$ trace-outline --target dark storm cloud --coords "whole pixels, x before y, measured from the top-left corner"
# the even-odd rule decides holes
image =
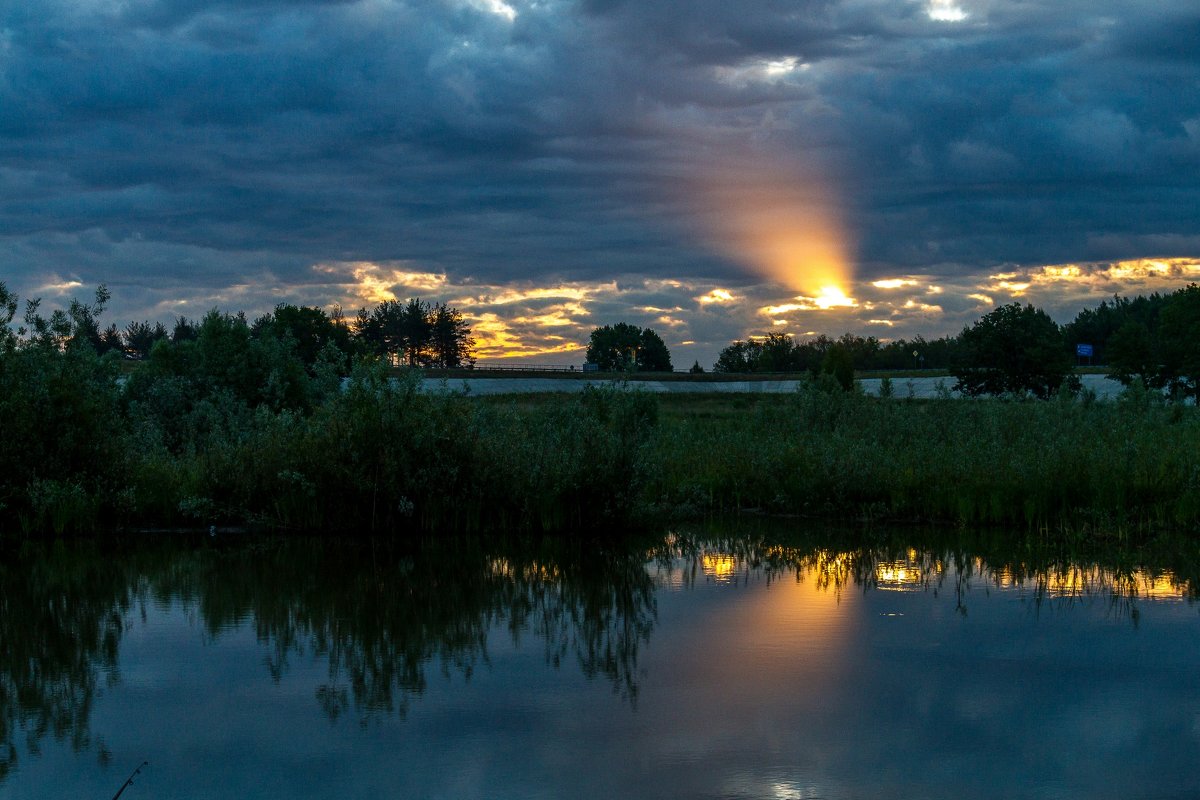
[[[1190,0],[1154,3],[1068,0],[1056,3],[767,0],[750,5],[719,0],[412,0],[198,2],[194,0],[25,0],[0,14],[0,276],[26,294],[56,276],[154,288],[163,296],[250,283],[269,273],[279,286],[311,281],[313,263],[410,261],[430,270],[491,282],[688,277],[745,287],[759,278],[699,234],[693,197],[699,177],[754,181],[757,173],[824,177],[838,196],[860,279],[953,264],[963,275],[1009,265],[1193,254],[1200,231],[1200,12]]]

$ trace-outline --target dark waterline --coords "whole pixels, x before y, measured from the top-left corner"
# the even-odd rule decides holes
[[[1200,617],[1189,567],[1011,555],[977,543],[933,544],[898,536],[870,546],[828,534],[752,533],[690,534],[608,543],[443,541],[404,547],[377,542],[212,540],[12,547],[0,568],[0,798],[109,798],[142,760],[151,762],[122,799],[237,797],[774,797],[1193,797],[1200,784]]]

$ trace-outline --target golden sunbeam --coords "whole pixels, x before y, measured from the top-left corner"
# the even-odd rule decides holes
[[[687,202],[696,210],[697,220],[710,246],[751,269],[796,292],[818,297],[831,288],[844,297],[852,282],[847,231],[842,218],[841,201],[830,180],[819,175],[811,163],[803,168],[758,151],[722,155],[721,162],[689,185]]]
[[[765,205],[747,204],[732,211],[728,216],[726,233],[730,256],[743,260],[767,277],[793,290],[818,297],[829,296],[846,296],[844,287],[850,286],[851,276],[840,226],[833,221],[831,210],[802,206],[793,198],[766,195],[758,201]]]

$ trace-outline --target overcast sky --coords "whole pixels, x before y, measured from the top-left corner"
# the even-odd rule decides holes
[[[51,306],[104,281],[114,293],[109,319],[196,317],[213,307],[255,315],[282,301],[357,308],[390,297],[449,301],[471,318],[485,359],[518,353],[541,363],[573,363],[592,326],[624,320],[656,328],[673,348],[678,366],[710,361],[729,340],[768,331],[899,336],[950,334],[1003,301],[1032,300],[1064,320],[1106,296],[1174,288],[1200,278],[1200,6],[1195,1],[797,0],[0,0],[0,281]]]

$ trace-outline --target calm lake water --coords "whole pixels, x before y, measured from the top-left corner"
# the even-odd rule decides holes
[[[123,798],[878,798],[1200,798],[1200,613],[1193,580],[1181,567],[1084,563],[979,544],[908,543],[902,534],[868,547],[845,536],[757,531],[715,534],[678,532],[659,538],[603,544],[447,541],[419,546],[227,538],[6,547],[0,573],[0,798],[111,798],[137,764],[149,762]]]

